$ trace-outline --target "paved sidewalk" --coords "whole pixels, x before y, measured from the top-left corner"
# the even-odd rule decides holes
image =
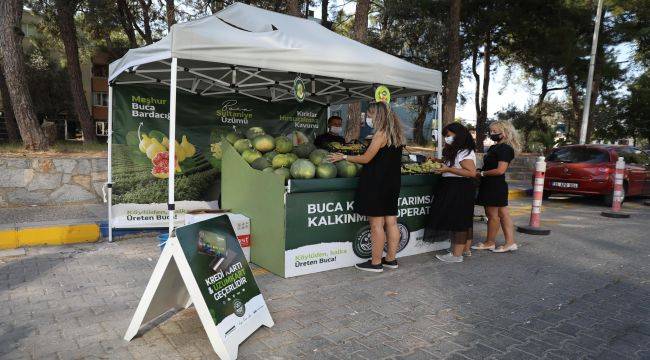
[[[548,201],[542,220],[554,230],[548,238],[517,235],[521,248],[514,254],[477,253],[462,264],[445,264],[432,260],[431,253],[402,259],[398,270],[375,274],[361,273],[350,267],[286,280],[262,271],[257,277],[277,325],[260,329],[240,347],[240,359],[582,359],[650,359],[650,254],[647,241],[650,230],[650,207],[644,207],[641,200],[624,205],[634,216],[627,220],[602,219],[598,201],[570,199]],[[116,242],[29,249],[26,256],[0,259],[0,315],[0,359],[216,359],[193,308],[174,315],[170,320],[128,343],[121,340],[159,254],[154,237]],[[528,201],[512,203],[519,224],[527,222]],[[476,223],[476,241],[484,237],[484,224]]]

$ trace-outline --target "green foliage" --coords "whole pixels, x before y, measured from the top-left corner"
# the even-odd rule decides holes
[[[168,181],[165,179],[157,179],[151,176],[151,174],[139,172],[140,173],[125,173],[114,181],[115,186],[113,198],[115,203],[166,203],[168,195]],[[214,169],[204,172],[200,172],[185,176],[179,176],[175,177],[175,200],[179,201],[203,199],[208,191],[213,187],[217,186],[218,170]]]

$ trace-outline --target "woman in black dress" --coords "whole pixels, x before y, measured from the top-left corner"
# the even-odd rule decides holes
[[[459,123],[453,123],[446,126],[442,131],[445,143],[443,151],[443,167],[435,172],[443,174],[440,183],[435,190],[428,223],[425,232],[424,241],[432,242],[439,238],[439,234],[448,235],[451,231],[451,241],[452,245],[450,253],[436,256],[440,261],[458,263],[463,261],[463,250],[472,241],[473,229],[473,214],[475,198],[475,189],[474,178],[476,174],[475,155],[475,143],[467,128]]]
[[[505,174],[510,163],[520,149],[520,144],[518,135],[512,124],[507,121],[498,121],[490,124],[490,139],[497,143],[490,147],[483,160],[483,166],[478,173],[480,177],[480,183],[477,204],[484,206],[486,215],[488,219],[488,229],[486,241],[471,247],[477,250],[490,250],[497,253],[514,251],[518,248],[514,238],[514,226],[508,210],[508,186],[505,178]],[[496,247],[496,239],[500,226],[503,231],[506,244]]]
[[[368,148],[363,155],[351,156],[340,154],[333,154],[328,158],[333,162],[344,160],[351,162],[364,165],[361,171],[358,188],[355,196],[354,207],[355,212],[368,218],[371,228],[372,258],[365,262],[355,265],[358,269],[373,272],[382,272],[384,267],[395,269],[398,265],[395,258],[400,237],[400,233],[397,224],[398,200],[401,184],[401,159],[402,149],[406,141],[398,118],[383,102],[370,104],[366,114],[368,123],[372,124],[374,135]],[[387,241],[388,245],[386,257],[381,258]]]

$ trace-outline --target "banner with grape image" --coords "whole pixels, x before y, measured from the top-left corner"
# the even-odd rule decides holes
[[[175,196],[177,213],[176,222],[182,225],[184,213],[199,208],[218,208],[221,156],[220,141],[225,138],[244,138],[251,128],[262,128],[264,132],[273,136],[294,134],[312,139],[326,129],[326,107],[310,102],[297,103],[292,101],[272,104],[241,96],[231,96],[220,98],[200,96],[179,91],[177,95],[176,136]],[[162,87],[150,87],[131,85],[114,86],[113,100],[112,170],[113,174],[113,227],[120,228],[166,227],[168,219],[167,205],[168,187],[169,131],[169,89]]]

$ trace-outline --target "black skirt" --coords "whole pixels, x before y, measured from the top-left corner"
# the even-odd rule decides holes
[[[359,180],[359,184],[355,195],[354,208],[355,212],[361,215],[374,217],[393,216],[398,216],[398,201],[401,185],[401,147],[383,146],[371,161],[362,168]]]
[[[428,222],[425,231],[425,241],[439,241],[440,234],[449,231],[465,231],[473,227],[473,219],[475,196],[475,185],[472,179],[464,177],[443,177],[437,188],[435,189]]]
[[[504,207],[508,206],[508,185],[505,179],[505,176],[490,176],[481,178],[479,188],[477,199],[477,204],[482,206],[495,207]]]

